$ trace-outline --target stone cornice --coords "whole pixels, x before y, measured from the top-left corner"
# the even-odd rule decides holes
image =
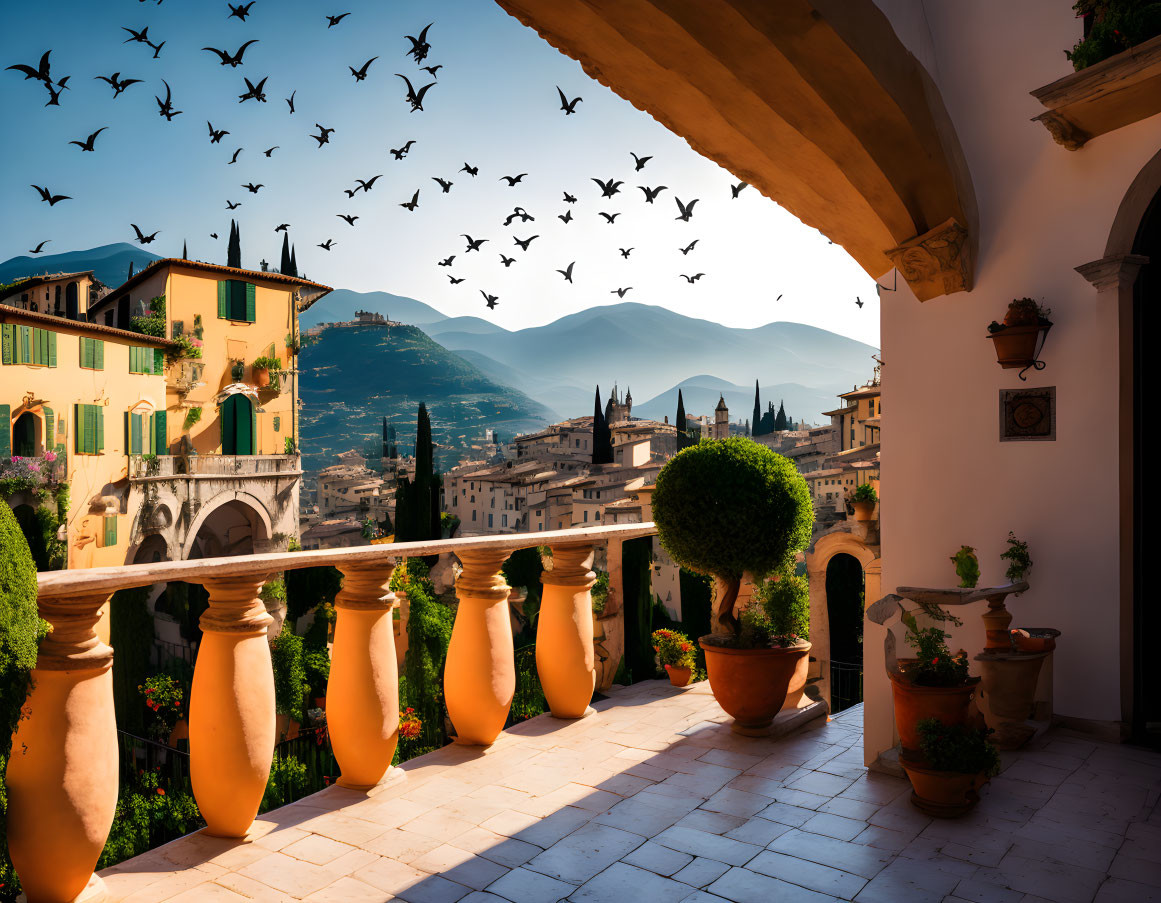
[[[1123,254],[1110,256],[1076,267],[1075,270],[1094,286],[1099,293],[1122,287],[1131,288],[1141,267],[1150,262],[1148,257],[1135,254]]]

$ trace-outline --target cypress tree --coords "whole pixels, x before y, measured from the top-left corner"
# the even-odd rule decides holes
[[[592,464],[598,464],[613,463],[613,458],[610,429],[601,405],[599,386],[597,386],[595,394],[593,431]]]
[[[134,265],[132,259],[129,263],[127,278],[127,280],[132,278],[134,274]]]
[[[287,275],[291,275],[291,261],[288,234],[284,231],[284,238],[281,253],[280,268],[280,273]]]
[[[299,275],[296,259],[296,254],[294,246],[291,246],[290,267],[289,275],[296,277]]]
[[[385,415],[382,419],[382,450],[381,457],[387,458],[390,457],[389,451],[388,430],[388,425]],[[288,262],[288,254],[284,246],[284,257]]]
[[[241,269],[240,230],[233,219],[231,222],[231,230],[227,253],[227,266]]]
[[[684,433],[687,427],[687,419],[683,399],[682,392],[679,388],[679,393],[677,405],[677,410],[675,424],[678,433]]]
[[[761,418],[762,416],[760,407],[759,390],[758,380],[756,378],[755,383],[755,396],[753,418],[753,435],[757,436],[761,434]]]
[[[775,431],[785,431],[788,427],[786,414],[784,408],[784,403],[780,400],[780,405],[775,418]]]
[[[416,539],[421,540],[436,538],[438,533],[433,534],[432,515],[433,507],[438,511],[438,506],[433,506],[430,496],[435,493],[435,478],[433,468],[433,450],[430,421],[425,403],[421,402],[418,409],[415,454],[416,467],[414,488],[413,505]],[[435,529],[438,530],[438,515],[435,524]]]
[[[182,259],[189,259],[187,246],[187,242],[183,239],[183,244]]]

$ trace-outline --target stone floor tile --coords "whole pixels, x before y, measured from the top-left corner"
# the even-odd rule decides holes
[[[913,807],[908,803],[884,806],[867,819],[866,823],[906,833],[918,833],[932,824],[932,819]]]
[[[742,868],[731,868],[728,872],[707,888],[708,892],[738,903],[834,903],[838,898],[820,893]]]
[[[617,773],[603,779],[593,785],[596,789],[616,794],[624,798],[628,798],[647,787],[651,786],[655,782],[646,778],[623,773]]]
[[[304,903],[385,903],[397,899],[393,895],[351,877],[344,877],[324,888],[304,898]]]
[[[1117,853],[1108,871],[1112,877],[1120,878],[1156,887],[1161,887],[1161,861],[1153,859],[1144,859],[1122,851]]]
[[[280,852],[276,852],[239,870],[239,874],[257,881],[279,891],[297,896],[305,896],[334,882],[340,876],[324,867],[299,860]]]
[[[686,885],[642,869],[636,868],[623,862],[617,862],[592,878],[567,898],[572,903],[608,903],[620,900],[631,900],[635,903],[670,903],[685,893]]]
[[[843,840],[852,840],[867,827],[865,822],[827,813],[819,812],[801,826],[802,830]]]
[[[715,881],[729,870],[730,866],[724,863],[704,857],[697,857],[688,865],[671,876],[676,880],[694,887],[704,888]]]
[[[362,847],[366,850],[402,862],[406,863],[441,845],[441,840],[424,835],[414,833],[404,829],[391,829]]]
[[[981,881],[974,877],[963,878],[955,887],[954,895],[960,899],[974,903],[1021,903],[1022,894],[1018,891],[1014,891]]]
[[[702,855],[735,866],[743,865],[760,852],[761,848],[756,845],[688,828],[672,827],[657,835],[654,839],[659,844],[697,856]]]
[[[856,874],[866,878],[873,878],[895,857],[892,853],[862,844],[858,844],[792,829],[779,837],[769,845],[768,849]]]
[[[698,761],[714,764],[745,771],[763,761],[764,756],[730,751],[714,748],[698,757]]]
[[[571,807],[565,807],[544,818],[536,819],[531,823],[514,831],[503,830],[502,824],[491,818],[481,826],[542,848],[547,848],[588,822],[593,814]]]
[[[726,832],[724,836],[733,839],[765,847],[777,837],[790,830],[792,826],[762,818],[756,817],[746,821],[743,825]]]
[[[219,885],[210,883],[197,886],[167,899],[173,903],[198,903],[202,901],[226,903],[243,903],[250,898]]]
[[[474,891],[460,900],[460,903],[509,903],[502,898],[488,892],[480,891]]]
[[[776,760],[772,761],[768,759],[748,770],[728,786],[752,792],[765,793],[764,788],[779,785],[798,770],[798,766]]]
[[[645,837],[602,824],[590,823],[571,833],[530,860],[526,868],[575,884],[584,883],[646,841]]]
[[[502,835],[478,826],[451,840],[452,845],[510,868],[522,865],[542,850],[538,846]]]
[[[853,842],[872,846],[892,852],[898,852],[904,849],[914,839],[915,835],[873,825],[868,825],[860,834],[853,838]]]
[[[320,835],[312,834],[283,848],[282,852],[297,859],[317,865],[324,865],[357,848],[355,846],[330,839]]]
[[[683,868],[694,860],[694,856],[663,846],[652,841],[647,841],[624,857],[622,861],[634,866],[664,876],[670,876]]]
[[[408,831],[414,833],[445,841],[461,834],[475,826],[473,823],[435,810],[410,821],[405,826]]]
[[[955,889],[962,879],[959,875],[941,870],[933,865],[912,860],[896,860],[871,879],[854,899],[859,903],[929,903],[939,903]]]
[[[1095,898],[1095,903],[1161,903],[1161,888],[1139,883],[1121,878],[1108,878],[1100,887]]]
[[[1100,872],[1055,862],[1042,862],[1008,854],[1003,858],[998,866],[992,869],[982,868],[976,873],[980,879],[1029,894],[1037,894],[1062,903],[1087,903],[1092,900],[1106,876]]]
[[[681,901],[675,901],[675,903],[720,903],[724,898],[707,892],[702,890],[697,890],[692,892],[689,896],[681,898]]]
[[[691,812],[675,823],[682,827],[687,827],[715,834],[725,834],[746,824],[748,819],[732,815],[726,814],[716,811],[708,811],[702,807]]]
[[[449,844],[445,844],[411,861],[411,866],[477,890],[481,890],[497,880],[508,871],[507,867]]]
[[[490,886],[489,891],[497,894],[514,903],[554,903],[565,898],[575,890],[576,886],[524,868],[518,868],[511,871]]]
[[[782,787],[773,791],[771,795],[774,801],[806,809],[816,810],[832,798],[827,795],[822,795],[790,787]]]
[[[726,787],[714,794],[702,804],[699,808],[707,810],[745,818],[755,815],[769,804],[769,799],[764,796]]]
[[[593,819],[594,823],[609,826],[639,834],[645,837],[654,836],[674,824],[690,812],[701,800],[666,796],[659,794],[642,792],[631,799],[620,802],[606,813],[598,815]]]
[[[242,895],[245,898],[262,903],[282,903],[287,899],[287,895],[255,880],[233,872],[229,872],[218,877],[214,883]]]
[[[815,811],[786,803],[774,802],[758,814],[761,818],[770,820],[795,827],[799,827],[815,815]]]
[[[855,781],[837,796],[885,805],[896,799],[905,792],[910,792],[910,783],[905,779],[881,774],[874,772],[868,772],[864,777]]]
[[[745,868],[817,891],[846,899],[852,899],[868,881],[864,877],[767,849],[748,863]]]
[[[357,871],[352,877],[410,903],[455,903],[470,893],[470,888],[450,881],[440,876],[426,873],[409,865],[381,857],[376,862]]]
[[[855,799],[840,797],[833,798],[819,807],[818,811],[865,821],[881,807],[876,804]]]
[[[677,787],[705,798],[709,797],[741,774],[738,770],[725,768],[720,766],[706,765],[703,770],[692,774],[679,771],[668,777],[662,783]]]

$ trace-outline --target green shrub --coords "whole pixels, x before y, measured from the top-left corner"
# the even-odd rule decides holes
[[[919,628],[913,612],[904,612],[901,617],[907,629],[907,641],[916,651],[917,661],[906,668],[905,675],[912,683],[922,686],[941,687],[963,686],[969,679],[969,668],[966,652],[961,650],[953,656],[946,642],[950,635],[938,627]],[[945,620],[956,620],[948,616]]]
[[[271,642],[271,653],[274,677],[277,714],[286,715],[304,723],[303,701],[309,689],[306,676],[302,638],[295,634],[289,621],[285,621],[281,633]]]
[[[797,637],[804,640],[809,639],[810,616],[809,583],[807,579],[790,573],[784,573],[777,579],[762,580],[756,587],[754,601],[763,611],[772,637]]]
[[[1073,47],[1071,51],[1065,49],[1066,58],[1073,63],[1074,69],[1078,71],[1110,57],[1161,33],[1161,4],[1150,0],[1079,0],[1073,7],[1079,15],[1094,14],[1093,24],[1087,36]]]
[[[342,585],[342,575],[336,568],[328,566],[288,570],[285,575],[285,590],[288,620],[294,622],[323,603],[332,604]]]
[[[932,770],[969,774],[977,774],[981,772],[990,777],[999,773],[1001,762],[996,748],[988,739],[991,729],[976,729],[962,724],[946,725],[935,718],[928,718],[917,722],[921,750]]]
[[[878,501],[878,496],[873,486],[868,483],[857,485],[850,499],[856,502],[862,502],[864,501],[874,503]]]
[[[137,778],[132,785],[122,790],[117,803],[114,820],[96,869],[103,869],[146,852],[166,839],[179,837],[198,829],[202,824],[200,812],[192,795],[184,789],[168,786],[154,771],[139,771]]]
[[[1008,581],[1012,583],[1017,583],[1023,581],[1033,562],[1030,556],[1028,543],[1019,539],[1010,531],[1007,540],[1008,548],[1000,555],[1001,559],[1007,561],[1008,565],[1005,574]]]
[[[325,649],[311,649],[306,652],[304,658],[304,663],[307,681],[310,688],[310,698],[325,697],[331,666],[331,658]]]
[[[607,603],[609,590],[609,574],[603,570],[597,573],[596,581],[591,589],[592,611],[598,614],[602,613]]]
[[[307,786],[307,766],[296,757],[291,756],[275,756],[272,762],[267,785],[259,810],[263,812],[285,805],[303,796]]]
[[[979,564],[973,547],[963,545],[959,551],[949,559],[955,564],[955,570],[961,581],[959,585],[962,588],[973,588],[977,586],[980,575]]]
[[[392,589],[406,593],[409,603],[409,613],[407,626],[408,650],[404,665],[400,704],[413,709],[422,723],[422,734],[413,743],[415,749],[438,748],[446,742],[443,720],[443,672],[454,621],[454,611],[436,598],[428,574],[428,569],[421,559],[411,558],[393,574]]]
[[[721,633],[737,634],[738,624],[731,613],[743,573],[763,575],[786,568],[809,541],[814,518],[809,487],[790,460],[742,436],[720,440],[706,440],[675,455],[660,472],[653,495],[653,514],[663,548],[682,566],[719,577],[727,583],[727,591],[718,604],[717,623]]]

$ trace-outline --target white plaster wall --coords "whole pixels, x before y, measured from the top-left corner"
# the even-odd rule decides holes
[[[975,290],[918,303],[899,279],[900,292],[882,294],[883,385],[884,389],[882,484],[883,592],[902,584],[954,586],[954,570],[948,558],[963,542],[978,548],[983,585],[1003,581],[1001,553],[1008,530],[1031,542],[1033,590],[1010,603],[1015,625],[1054,626],[1064,631],[1055,656],[1055,708],[1059,714],[1106,721],[1120,720],[1117,465],[1117,355],[1114,311],[1097,306],[1095,290],[1072,268],[1102,257],[1116,210],[1133,178],[1161,146],[1161,115],[1095,139],[1078,152],[1064,150],[1033,117],[1044,109],[1027,93],[1072,71],[1062,52],[1079,38],[1082,24],[1060,0],[996,0],[905,2],[885,0],[879,4],[937,81],[970,167],[981,218]],[[1057,441],[999,443],[998,391],[1021,386],[1015,370],[1000,370],[984,327],[1002,316],[1009,300],[1028,294],[1051,306],[1055,324],[1043,354],[1047,369],[1029,374],[1026,386],[1057,386]],[[890,696],[881,672],[881,629],[868,625],[867,695],[868,746],[872,721],[890,716]],[[952,642],[975,652],[984,644],[977,606]]]

